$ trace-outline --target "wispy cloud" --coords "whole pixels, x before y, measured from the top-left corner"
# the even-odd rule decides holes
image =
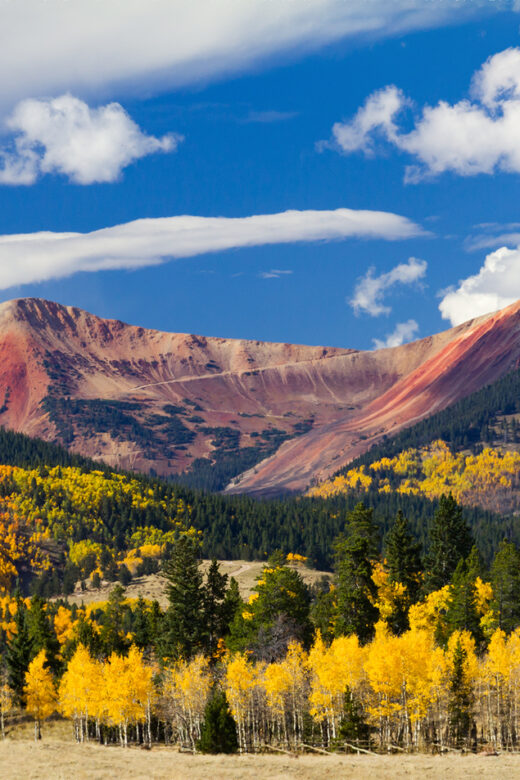
[[[300,112],[294,111],[288,111],[266,110],[260,111],[250,110],[244,119],[240,120],[244,123],[261,123],[266,124],[282,122],[292,119],[298,116]]]
[[[265,279],[280,278],[284,276],[293,274],[293,271],[291,270],[272,269],[272,270],[265,272],[261,272],[258,277]]]
[[[454,104],[441,100],[436,106],[425,106],[410,132],[402,132],[399,122],[403,111],[411,106],[411,102],[400,89],[392,85],[370,95],[352,119],[334,124],[332,131],[332,141],[325,145],[332,145],[345,154],[361,152],[369,156],[377,153],[377,144],[383,140],[415,158],[418,163],[405,168],[405,181],[412,183],[449,171],[462,176],[500,172],[520,173],[520,136],[518,132],[520,121],[520,48],[509,48],[489,58],[474,75],[470,91],[471,99],[465,98]]]
[[[378,276],[374,276],[375,270],[371,267],[365,275],[358,280],[352,298],[347,300],[356,314],[366,313],[372,316],[377,316],[391,313],[391,308],[383,303],[385,295],[389,290],[397,284],[413,284],[425,276],[427,268],[427,262],[410,256],[406,263],[402,263],[396,266],[389,271]]]
[[[462,3],[458,0],[439,0],[427,3],[414,0],[307,0],[283,0],[220,0],[216,3],[205,0],[147,0],[88,2],[81,0],[26,0],[2,3],[2,45],[0,49],[0,71],[3,75],[0,102],[9,107],[23,98],[54,95],[67,91],[83,96],[87,94],[111,94],[122,89],[138,91],[159,90],[216,79],[257,65],[272,57],[296,56],[302,52],[313,51],[340,39],[375,39],[460,21],[472,15],[493,12],[499,4],[484,0]]]
[[[189,257],[236,248],[286,243],[342,240],[353,238],[397,240],[424,234],[420,227],[404,217],[387,212],[336,209],[331,211],[288,211],[279,213],[238,218],[182,216],[153,219],[144,219],[87,233],[57,233],[47,232],[0,236],[0,289],[67,276],[81,271],[86,272],[114,269],[132,269],[159,264],[171,259]]]
[[[418,323],[413,319],[407,321],[402,323],[398,323],[393,331],[385,336],[385,338],[381,340],[377,338],[373,339],[374,349],[382,349],[400,346],[404,343],[413,340],[419,329]]]
[[[124,168],[139,158],[158,152],[172,152],[177,146],[182,137],[171,133],[159,138],[145,134],[117,102],[96,108],[91,108],[84,102],[69,94],[50,100],[27,99],[19,103],[5,123],[12,136],[9,144],[0,149],[0,184],[19,185],[31,185],[43,174],[63,174],[75,183],[84,185],[99,182],[113,182],[118,178]]]

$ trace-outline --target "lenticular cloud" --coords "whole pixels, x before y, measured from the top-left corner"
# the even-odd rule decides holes
[[[130,269],[159,264],[172,259],[189,257],[231,249],[274,244],[334,240],[354,238],[395,240],[411,238],[424,233],[419,226],[402,216],[386,212],[339,209],[327,211],[288,211],[280,213],[237,218],[181,216],[153,219],[144,219],[87,233],[60,233],[44,232],[29,234],[0,236],[0,289],[57,278],[70,276],[78,272],[90,272],[114,269]]]

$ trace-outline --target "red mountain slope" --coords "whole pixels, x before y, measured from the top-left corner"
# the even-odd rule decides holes
[[[520,356],[520,304],[400,348],[371,352],[163,333],[96,317],[81,310],[37,299],[20,299],[0,305],[0,425],[67,444],[73,450],[124,467],[173,474],[187,469],[194,459],[235,452],[246,447],[257,453],[284,437],[293,437],[312,426],[311,431],[283,443],[278,451],[246,474],[228,490],[264,493],[303,489],[312,479],[333,473],[381,435],[411,423],[494,380],[516,365]]]
[[[499,378],[520,363],[520,302],[498,312],[470,321],[437,336],[400,347],[373,353],[378,357],[385,355],[393,359],[405,351],[413,354],[427,343],[432,342],[432,350],[419,365],[412,367],[414,360],[410,360],[411,370],[364,407],[350,415],[345,415],[295,440],[283,444],[277,453],[241,477],[239,485],[228,487],[228,492],[262,493],[303,490],[312,480],[326,478],[364,452],[384,435],[393,433],[451,404]]]

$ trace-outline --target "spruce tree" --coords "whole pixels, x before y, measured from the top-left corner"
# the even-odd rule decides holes
[[[8,644],[5,661],[7,667],[9,684],[14,692],[17,702],[21,704],[23,697],[23,691],[25,680],[25,675],[31,661],[35,655],[33,641],[30,635],[28,621],[28,610],[22,598],[19,595],[16,600],[17,610],[14,617],[14,621],[16,628],[16,633],[12,639]]]
[[[163,620],[163,653],[166,657],[175,658],[181,657],[187,659],[203,648],[205,632],[204,621],[204,591],[202,585],[202,575],[199,569],[198,550],[198,543],[189,536],[185,535],[180,537],[174,546],[170,559],[164,565],[163,573],[167,584],[166,589],[169,605]]]
[[[490,605],[497,616],[497,626],[508,634],[517,628],[520,624],[520,552],[512,542],[502,541],[491,566],[491,582],[493,590],[493,600]]]
[[[342,716],[338,731],[339,742],[357,742],[367,739],[369,732],[369,728],[365,721],[362,708],[360,704],[354,696],[347,685],[344,696],[344,707]]]
[[[430,532],[430,548],[426,560],[424,590],[428,593],[440,589],[449,583],[460,560],[468,557],[473,546],[473,538],[470,530],[463,516],[461,508],[451,494],[440,498],[439,506],[434,516]]]
[[[238,749],[238,741],[236,724],[229,708],[225,693],[216,689],[206,705],[203,724],[201,730],[201,736],[197,743],[197,750],[204,754],[236,753]]]
[[[373,569],[372,560],[377,551],[377,531],[372,517],[373,511],[359,503],[347,518],[347,533],[337,538],[335,543],[337,582],[337,595],[338,615],[335,627],[336,635],[356,634],[362,642],[369,641],[373,635],[375,623],[379,616],[379,611],[374,604],[377,594],[377,589],[372,578]]]
[[[221,573],[218,562],[213,558],[209,568],[203,590],[203,601],[205,636],[205,651],[211,658],[216,650],[218,641],[226,632],[226,620],[224,602],[226,593],[227,579],[227,575]]]
[[[478,645],[484,640],[480,623],[480,616],[477,610],[475,580],[482,572],[482,564],[478,549],[474,546],[468,558],[459,562],[453,576],[450,588],[450,599],[445,619],[449,635],[456,630],[470,630]],[[436,637],[442,641],[448,637]]]
[[[420,552],[421,546],[415,539],[410,530],[409,525],[401,510],[399,510],[394,523],[385,540],[385,558],[390,582],[403,584],[406,589],[403,595],[395,599],[395,608],[388,621],[394,633],[399,634],[408,629],[408,608],[418,600],[420,587],[422,566]]]
[[[30,609],[27,614],[27,620],[29,635],[32,641],[33,651],[35,655],[43,649],[46,653],[46,665],[55,673],[59,672],[60,665],[58,658],[60,651],[60,647],[52,624],[47,614],[45,601],[40,597],[36,595],[32,597]]]
[[[455,747],[465,747],[469,738],[472,719],[473,692],[464,667],[466,657],[466,653],[459,640],[455,646],[453,658],[453,669],[449,685],[448,716],[451,740]]]

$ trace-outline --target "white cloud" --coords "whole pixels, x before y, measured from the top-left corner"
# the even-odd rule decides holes
[[[0,289],[67,276],[82,271],[94,271],[125,268],[129,269],[158,264],[173,258],[183,258],[235,248],[283,243],[335,240],[350,238],[397,240],[424,234],[420,227],[404,217],[387,212],[339,209],[330,211],[289,211],[273,214],[236,218],[182,216],[140,220],[87,233],[56,233],[48,232],[0,236]]]
[[[427,268],[426,261],[412,257],[405,263],[399,264],[389,271],[378,276],[374,276],[374,269],[370,267],[365,276],[358,280],[353,296],[348,302],[357,314],[365,312],[373,316],[391,313],[391,308],[383,304],[385,293],[396,284],[411,284],[416,282],[425,275]]]
[[[396,86],[390,86],[371,95],[350,121],[334,124],[332,131],[333,144],[345,154],[361,151],[368,155],[374,152],[374,141],[378,136],[416,158],[418,164],[406,167],[405,181],[414,183],[428,176],[434,176],[450,171],[462,176],[467,176],[498,171],[520,173],[520,136],[518,129],[520,122],[520,48],[510,48],[489,58],[474,76],[471,89],[472,100],[464,99],[452,105],[442,100],[435,106],[425,106],[415,121],[415,127],[407,133],[400,130],[395,118],[411,103]]]
[[[445,291],[439,307],[442,317],[450,321],[452,325],[457,325],[465,321],[500,309],[520,299],[520,247],[513,249],[502,247],[488,255],[478,273],[460,281],[457,288]]]
[[[402,323],[398,323],[392,333],[386,335],[385,340],[373,339],[374,349],[382,349],[401,346],[404,343],[412,340],[417,333],[419,329],[418,323],[415,320],[411,319]]]
[[[267,279],[276,278],[280,278],[285,275],[292,275],[294,271],[290,270],[272,269],[267,272],[263,272],[259,274],[260,278]]]
[[[334,124],[332,130],[334,142],[347,154],[356,151],[362,151],[369,156],[373,153],[375,130],[389,140],[395,140],[398,129],[394,121],[396,114],[400,112],[407,102],[403,92],[394,86],[389,86],[372,94],[350,122]]]
[[[26,0],[2,3],[2,45],[0,49],[0,72],[3,76],[0,92],[0,106],[8,107],[26,97],[42,97],[69,91],[81,95],[108,95],[123,89],[149,93],[150,89],[169,88],[218,78],[264,62],[268,58],[315,50],[329,43],[343,39],[385,37],[460,21],[471,15],[494,11],[505,4],[479,0],[463,3],[458,0],[391,0],[281,0],[104,0],[100,2],[76,0]]]
[[[159,151],[163,152],[174,151],[181,137],[171,134],[158,138],[144,134],[118,102],[92,109],[84,102],[70,95],[64,95],[51,100],[28,99],[20,102],[6,121],[6,127],[14,135],[10,147],[0,149],[0,184],[32,184],[43,174],[52,173],[65,175],[73,182],[86,185],[96,182],[114,182],[119,176],[123,168],[140,158]]]

